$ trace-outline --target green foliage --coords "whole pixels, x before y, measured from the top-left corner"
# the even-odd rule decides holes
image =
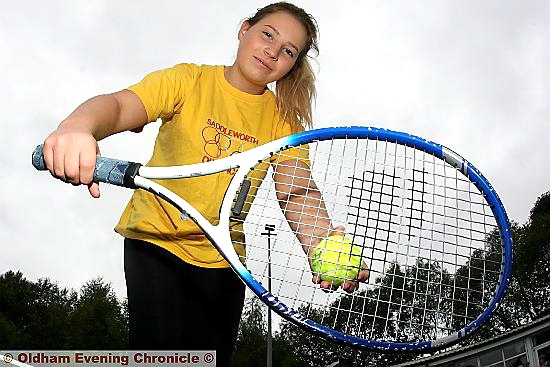
[[[529,221],[522,225],[512,222],[513,252],[513,270],[508,289],[503,300],[493,315],[486,324],[475,333],[472,338],[466,340],[464,344],[472,344],[495,336],[505,331],[513,329],[546,315],[550,313],[550,192],[546,192],[537,199],[535,204],[531,211]],[[500,241],[494,232],[489,239],[492,246],[500,246]],[[474,254],[470,261],[476,261],[476,254]],[[493,262],[497,264],[497,258]]]
[[[73,341],[75,344],[86,345],[93,349],[125,349],[127,346],[127,317],[123,312],[124,308],[118,300],[110,285],[104,284],[102,280],[99,278],[86,283],[81,289],[79,297],[76,299],[74,312],[70,316]]]
[[[337,300],[340,310],[336,315],[336,304],[330,305],[325,313],[305,306],[299,311],[314,320],[323,317],[323,324],[333,324],[335,328],[351,334],[377,339],[389,334],[393,340],[423,340],[434,337],[433,330],[407,327],[427,323],[420,317],[428,317],[428,323],[448,326],[455,329],[464,325],[464,321],[456,318],[446,318],[445,314],[465,314],[478,315],[485,307],[500,276],[500,238],[495,231],[488,236],[488,251],[474,251],[467,262],[452,275],[435,263],[420,260],[413,266],[403,270],[397,263],[390,265],[384,277],[376,280],[376,286],[352,299],[348,297]],[[550,191],[538,198],[531,212],[529,222],[523,225],[512,223],[513,248],[513,271],[509,287],[504,299],[487,323],[462,344],[474,343],[494,336],[550,313]],[[353,366],[386,366],[415,359],[415,354],[358,351],[332,343],[318,337],[314,337],[288,322],[282,321],[278,341],[294,352],[297,360],[307,366],[325,366],[337,360],[349,360]],[[417,306],[433,304],[429,309],[435,309],[437,301],[442,312],[425,315],[417,314]],[[376,309],[376,314],[371,317],[363,317],[360,324],[356,312],[365,309]],[[391,325],[384,325],[388,315],[397,315],[395,307],[401,307],[401,312]],[[415,281],[411,280],[429,278],[431,284]],[[433,284],[439,284],[440,289],[432,289]],[[341,309],[350,309],[350,313],[342,312]],[[451,297],[450,291],[458,292]],[[482,288],[481,279],[485,282]]]
[[[326,365],[328,361],[334,360],[335,353],[338,353],[337,346],[330,342],[319,337],[313,336],[309,333],[289,322],[283,321],[280,327],[280,332],[278,336],[278,340],[285,345],[291,346],[297,362],[305,366],[322,366]],[[305,315],[314,320],[320,320],[324,315],[321,310],[311,309],[305,305],[296,310],[300,313]]]
[[[127,345],[127,314],[125,304],[118,301],[110,285],[106,284],[100,279],[91,280],[81,288],[80,294],[61,288],[47,279],[40,279],[34,283],[24,278],[21,272],[9,271],[0,276],[0,346],[5,349],[26,349],[31,350],[50,349],[124,349]]]
[[[298,311],[314,320],[321,320],[344,332],[373,339],[387,337],[393,340],[422,340],[435,337],[434,330],[416,326],[428,323],[448,326],[454,328],[460,325],[460,320],[447,319],[445,314],[463,314],[467,307],[470,314],[477,314],[490,296],[491,286],[483,288],[474,279],[481,279],[481,269],[485,270],[485,285],[496,283],[499,277],[500,257],[498,249],[500,242],[497,232],[488,236],[489,252],[474,251],[466,264],[452,275],[435,263],[419,259],[416,264],[405,269],[393,262],[383,277],[375,280],[375,285],[357,296],[338,299],[339,307],[333,304],[322,310],[303,305]],[[126,349],[128,334],[127,303],[118,300],[111,287],[99,278],[86,283],[78,292],[61,288],[47,279],[41,279],[36,282],[27,281],[20,272],[8,271],[0,276],[0,347],[7,349]],[[513,245],[513,272],[507,294],[492,318],[465,343],[471,343],[494,336],[550,313],[550,191],[538,198],[531,212],[529,221],[523,225],[512,223]],[[357,351],[312,335],[285,320],[276,326],[273,338],[273,366],[286,367],[322,367],[338,360],[347,360],[353,366],[385,366],[414,359],[414,354]],[[241,321],[233,367],[266,366],[267,308],[254,296],[247,300]],[[359,320],[357,315],[365,309],[376,309],[375,315]],[[444,312],[430,314],[417,312],[425,307],[429,309],[439,309]],[[446,297],[446,292],[451,292],[452,284],[457,295]],[[397,315],[389,326],[386,322],[389,315]],[[430,278],[430,282],[412,281]],[[345,308],[352,312],[341,312]]]
[[[495,317],[507,329],[519,326],[547,314],[550,310],[550,191],[546,193],[539,197],[531,211],[529,222],[521,226],[514,224],[513,230],[514,234],[514,241],[513,274],[510,280],[510,286],[501,308]]]
[[[232,366],[237,367],[252,367],[265,366],[267,362],[267,307],[256,297],[252,297],[247,299],[241,320],[236,348],[235,352],[232,359]],[[272,337],[272,365],[280,367],[304,367],[309,366],[296,358],[296,353],[283,335],[287,333],[274,331]]]
[[[255,297],[249,299],[245,306],[241,320],[236,348],[236,351],[233,357],[233,366],[245,367],[260,366],[266,363],[266,345],[267,325],[265,321],[261,302]]]

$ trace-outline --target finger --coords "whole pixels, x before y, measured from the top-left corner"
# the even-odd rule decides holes
[[[332,292],[337,290],[338,288],[338,286],[333,284],[333,283],[326,281],[321,281],[320,284],[321,289],[326,292]]]
[[[53,151],[49,144],[45,142],[43,145],[43,155],[44,161],[48,170],[49,170],[52,175],[54,174],[53,167]]]
[[[100,196],[99,183],[95,182],[90,183],[92,184],[88,184],[88,189],[92,197],[97,198],[101,197]]]
[[[323,280],[317,274],[312,276],[312,282],[315,284],[319,284],[320,288],[324,291],[333,291],[337,289],[338,287],[334,285],[327,281]]]
[[[80,178],[80,169],[79,154],[67,154],[67,152],[64,156],[64,163],[63,161],[64,169],[64,173],[65,181],[77,185],[81,183]]]
[[[357,281],[364,282],[368,281],[370,274],[369,270],[363,270],[360,272],[359,273],[357,278],[359,280]]]
[[[350,293],[351,293],[354,291],[359,287],[357,282],[353,281],[345,281],[342,286],[342,289],[347,292]]]
[[[89,185],[93,182],[93,176],[96,164],[96,160],[98,152],[97,144],[95,149],[84,149],[80,152],[79,159],[80,176],[79,177],[80,182]]]
[[[312,280],[313,283],[316,284],[320,284],[321,282],[321,280],[319,276],[317,275],[313,275]]]
[[[346,280],[342,286],[342,289],[347,292],[350,293],[354,291],[359,288],[359,282],[365,282],[368,280],[370,273],[365,263],[363,263],[363,265],[362,269],[357,275],[357,279],[355,280]]]
[[[370,277],[370,271],[367,265],[366,265],[364,261],[362,265],[362,270],[359,272],[357,277],[358,281],[362,282],[366,282]]]
[[[51,172],[53,176],[63,181],[66,181],[65,168],[65,154],[59,151],[57,151],[52,148],[52,161]]]

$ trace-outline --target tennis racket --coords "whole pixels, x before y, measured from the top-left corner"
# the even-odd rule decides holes
[[[183,221],[191,217],[251,291],[280,316],[313,333],[341,343],[363,349],[413,351],[444,347],[460,341],[485,323],[497,307],[506,290],[512,267],[512,239],[506,212],[496,192],[477,169],[455,152],[438,144],[404,133],[369,127],[321,128],[288,136],[244,152],[206,163],[168,167],[148,167],[135,163],[101,157],[97,158],[94,180],[133,189],[147,190],[169,202],[181,211]],[[313,282],[310,267],[298,240],[301,228],[316,227],[312,217],[316,212],[329,213],[331,224],[344,226],[348,237],[361,249],[362,260],[369,268],[370,278],[350,294],[341,290],[326,292]],[[182,198],[162,186],[159,180],[180,179],[219,173],[229,169],[235,172],[221,204],[218,223],[212,224]],[[284,202],[274,178],[280,165],[291,165],[299,160],[305,162],[322,198],[316,201],[319,208],[304,204],[300,210]],[[33,165],[40,170],[46,169],[40,145],[33,154]],[[289,175],[284,180],[296,186],[302,181]],[[238,255],[235,248],[246,246],[246,254]]]

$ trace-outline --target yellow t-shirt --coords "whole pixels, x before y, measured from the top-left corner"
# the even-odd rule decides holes
[[[225,79],[223,66],[199,66],[191,64],[180,64],[171,68],[151,73],[140,82],[128,88],[140,98],[145,107],[150,122],[163,119],[155,144],[153,155],[147,166],[167,166],[199,163],[221,158],[255,147],[291,133],[291,126],[279,118],[275,95],[267,89],[262,95],[247,94],[231,86]],[[166,249],[185,261],[195,265],[214,268],[228,267],[227,263],[192,220],[181,220],[179,211],[163,200],[144,190],[135,190],[115,230],[124,237],[148,241]],[[201,177],[177,180],[163,180],[158,182],[186,200],[214,225],[218,222],[220,205],[233,172],[228,171]]]

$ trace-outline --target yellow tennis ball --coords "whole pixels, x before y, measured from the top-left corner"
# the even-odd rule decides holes
[[[352,280],[356,279],[361,268],[362,263],[361,258],[361,250],[358,246],[354,246],[351,239],[344,236],[331,236],[326,239],[321,240],[314,250],[312,256],[312,270],[322,280],[330,282],[334,286],[340,286],[346,280]]]

